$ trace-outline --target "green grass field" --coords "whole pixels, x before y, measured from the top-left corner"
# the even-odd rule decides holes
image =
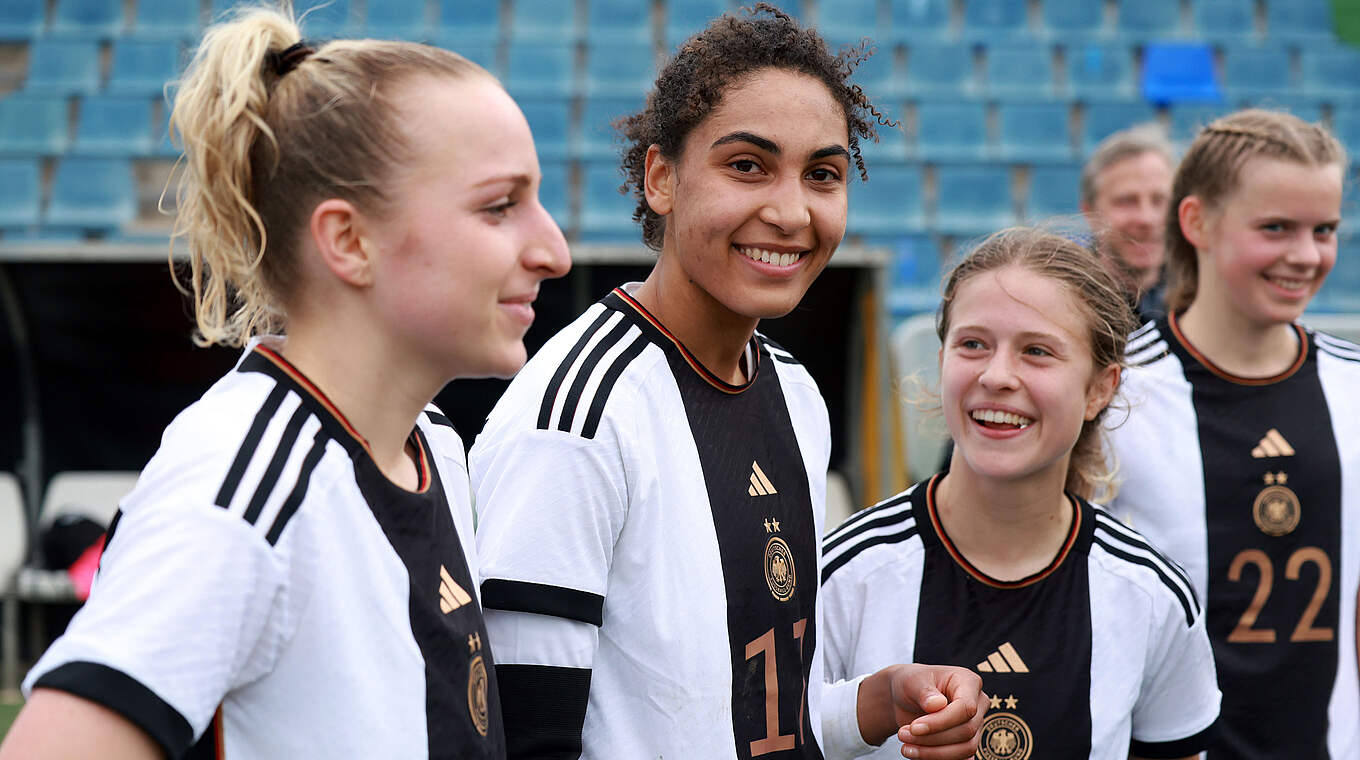
[[[22,705],[21,702],[0,701],[0,741],[2,741]]]

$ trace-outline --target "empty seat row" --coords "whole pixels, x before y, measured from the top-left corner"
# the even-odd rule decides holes
[[[112,157],[172,157],[177,154],[168,140],[167,122],[163,107],[161,117],[156,118],[157,102],[145,96],[97,95],[85,96],[76,102],[78,117],[72,130],[71,101],[64,97],[18,94],[0,100],[0,156],[19,157],[55,156],[65,154]]]
[[[42,167],[38,159],[0,159],[0,228],[7,235],[16,230],[28,230],[41,224],[48,231],[86,231],[113,232],[130,224],[136,216],[137,191],[131,160],[123,159],[71,157],[57,162],[52,178],[49,201],[43,204]]]

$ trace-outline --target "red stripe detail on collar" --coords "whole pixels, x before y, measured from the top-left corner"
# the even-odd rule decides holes
[[[1299,353],[1292,365],[1279,374],[1264,378],[1249,378],[1233,374],[1215,364],[1206,356],[1190,343],[1179,327],[1176,315],[1173,313],[1168,315],[1168,321],[1175,338],[1196,360],[1212,373],[1220,378],[1239,385],[1260,386],[1276,383],[1286,379],[1298,371],[1304,365],[1308,352],[1308,340],[1305,331],[1296,323],[1291,325],[1297,333],[1299,340]]]
[[[1082,519],[1082,509],[1068,496],[1068,500],[1073,508],[1073,520],[1068,534],[1060,550],[1047,567],[1031,575],[1014,581],[1003,581],[987,575],[970,563],[955,546],[949,537],[938,515],[938,508],[935,501],[935,494],[943,474],[934,475],[928,485],[927,495],[927,510],[933,527],[942,544],[956,563],[977,580],[991,587],[1005,589],[1017,589],[1039,582],[1057,570],[1066,559],[1080,534]]]
[[[621,288],[615,288],[613,292],[634,309],[637,313],[651,324],[675,345],[691,368],[713,387],[728,394],[738,394],[750,387],[758,376],[760,361],[759,347],[755,346],[752,352],[753,364],[748,381],[739,385],[728,383],[717,376],[694,357],[681,341],[677,338],[639,302]]]

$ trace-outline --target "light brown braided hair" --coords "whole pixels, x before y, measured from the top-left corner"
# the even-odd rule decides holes
[[[1347,159],[1344,147],[1321,125],[1306,122],[1289,113],[1259,109],[1247,109],[1224,116],[1202,128],[1196,136],[1176,171],[1166,224],[1168,282],[1167,307],[1173,313],[1184,311],[1194,301],[1198,288],[1198,262],[1195,248],[1183,234],[1179,221],[1179,208],[1184,198],[1194,195],[1210,210],[1219,210],[1223,202],[1238,188],[1243,167],[1253,158],[1260,157],[1293,162],[1307,166],[1340,165],[1344,172]]]

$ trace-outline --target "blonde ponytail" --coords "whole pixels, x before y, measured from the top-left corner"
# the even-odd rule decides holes
[[[327,197],[343,198],[375,214],[384,213],[389,195],[383,190],[394,168],[413,161],[400,121],[399,87],[419,75],[455,78],[492,75],[455,53],[415,43],[366,40],[335,40],[314,51],[293,48],[303,37],[289,5],[279,9],[250,8],[208,29],[178,88],[170,120],[172,136],[182,148],[174,235],[186,241],[189,255],[186,289],[194,298],[197,343],[238,346],[254,335],[286,329],[285,305],[301,279],[298,252],[312,208]],[[279,54],[289,50],[288,66],[278,66]]]

